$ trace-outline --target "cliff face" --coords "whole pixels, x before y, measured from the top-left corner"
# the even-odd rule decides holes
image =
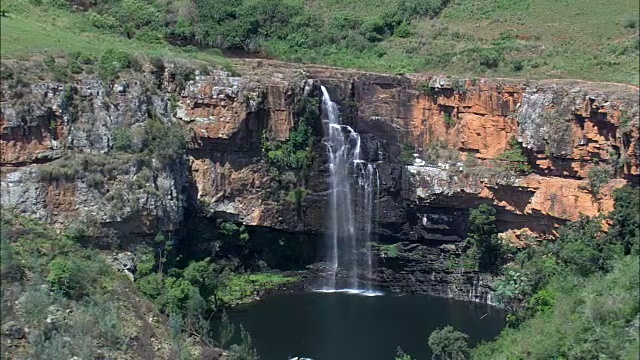
[[[468,209],[485,202],[496,205],[499,230],[509,231],[514,242],[522,229],[549,235],[565,221],[612,210],[612,189],[639,180],[638,87],[570,81],[532,81],[469,79],[416,75],[392,76],[257,60],[238,64],[242,78],[218,70],[206,75],[194,70],[193,78],[181,82],[173,69],[184,64],[167,64],[163,71],[124,74],[112,85],[90,77],[80,77],[68,84],[39,80],[17,86],[3,82],[1,124],[2,205],[62,227],[82,219],[98,222],[117,230],[120,236],[152,234],[159,230],[176,230],[185,224],[185,209],[204,217],[227,217],[253,227],[320,237],[325,230],[328,169],[324,145],[316,143],[307,193],[297,208],[292,202],[267,196],[274,182],[262,155],[263,133],[271,140],[286,140],[295,122],[294,109],[302,97],[315,95],[321,83],[341,107],[343,120],[361,134],[363,158],[376,164],[380,179],[379,215],[374,228],[379,242],[404,242],[408,253],[441,254],[456,250],[454,244],[465,237]],[[167,123],[181,123],[190,130],[186,159],[144,175],[125,155],[110,152],[118,129],[141,127],[151,115]],[[501,154],[510,148],[512,137],[520,141],[534,173],[524,176],[505,171]],[[404,266],[390,265],[381,259],[380,282],[398,282],[404,290],[422,286],[408,283],[412,256]],[[83,166],[70,177],[43,176],[43,168],[74,158]],[[605,180],[600,191],[594,194],[587,179],[591,168],[609,166],[615,179]],[[424,277],[425,291],[446,294],[451,288],[449,282]],[[91,166],[116,167],[98,187],[92,185]],[[418,265],[422,274],[447,272],[444,266],[428,266]],[[408,167],[403,161],[407,154],[416,161]]]

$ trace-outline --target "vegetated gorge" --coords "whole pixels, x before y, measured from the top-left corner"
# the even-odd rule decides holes
[[[637,359],[640,348],[639,286],[640,164],[637,3],[625,3],[597,14],[608,22],[591,35],[618,47],[597,52],[534,30],[555,8],[551,1],[392,1],[378,9],[366,0],[347,5],[332,1],[241,1],[234,5],[219,1],[9,1],[2,3],[1,133],[1,198],[2,357],[20,359],[344,359]],[[544,80],[545,75],[591,79],[603,82],[564,79]],[[479,24],[475,36],[462,20],[466,17]],[[508,29],[500,33],[487,30],[500,22]],[[336,15],[315,15],[321,8]],[[364,69],[344,69],[310,62]]]

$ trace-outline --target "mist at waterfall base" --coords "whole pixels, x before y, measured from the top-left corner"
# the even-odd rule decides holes
[[[235,324],[242,324],[250,333],[262,360],[281,360],[296,356],[308,357],[317,360],[386,360],[394,358],[398,346],[417,359],[429,359],[431,355],[427,342],[429,334],[437,328],[451,325],[469,335],[470,345],[494,338],[504,326],[504,312],[487,305],[421,295],[398,296],[377,291],[371,285],[372,274],[375,267],[372,254],[372,243],[376,242],[374,225],[380,212],[377,206],[380,186],[376,163],[363,160],[360,136],[354,129],[342,123],[338,107],[330,98],[326,88],[322,87],[322,115],[330,174],[327,210],[327,224],[324,251],[324,274],[314,292],[272,294],[254,303],[231,309],[228,314]]]
[[[308,292],[272,294],[256,302],[231,309],[228,313],[232,322],[237,325],[242,324],[250,333],[261,360],[285,360],[295,356],[309,357],[315,360],[394,360],[398,345],[415,359],[422,360],[432,359],[427,338],[433,330],[449,325],[469,335],[469,345],[474,345],[483,340],[492,340],[505,325],[505,312],[489,305],[428,296],[411,295],[399,296],[391,294],[370,297],[343,293],[328,293]],[[235,341],[241,341],[237,335]]]

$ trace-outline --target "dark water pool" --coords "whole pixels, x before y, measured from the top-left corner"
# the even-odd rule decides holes
[[[485,305],[427,296],[405,295],[364,296],[340,293],[309,293],[273,294],[257,302],[233,309],[228,315],[235,324],[242,323],[249,331],[262,360],[286,360],[294,356],[310,357],[316,360],[393,360],[399,345],[407,353],[420,360],[432,359],[427,342],[429,334],[436,328],[450,325],[468,334],[472,346],[480,341],[493,339],[505,325],[504,311]]]

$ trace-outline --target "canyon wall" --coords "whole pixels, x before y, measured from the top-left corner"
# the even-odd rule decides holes
[[[328,171],[324,144],[318,138],[313,146],[314,160],[308,177],[307,192],[299,204],[269,195],[274,180],[262,152],[263,141],[285,141],[296,123],[295,108],[302,98],[317,96],[321,83],[340,106],[343,120],[362,136],[362,158],[376,164],[380,180],[379,210],[374,227],[374,240],[382,244],[398,244],[399,256],[378,258],[377,282],[396,289],[487,301],[488,283],[474,273],[448,269],[446,261],[466,235],[468,211],[482,203],[493,204],[497,210],[497,224],[506,239],[520,246],[527,239],[522,234],[551,237],[562,223],[613,209],[612,190],[627,183],[639,183],[638,87],[567,80],[527,81],[503,79],[465,79],[415,74],[391,76],[316,66],[307,66],[262,60],[245,60],[236,64],[241,77],[219,70],[193,70],[186,80],[175,75],[189,64],[167,63],[160,69],[126,73],[109,85],[92,76],[79,76],[67,83],[34,79],[20,83],[3,80],[1,104],[1,199],[3,208],[33,216],[63,229],[81,221],[100,224],[112,230],[122,247],[135,242],[136,237],[155,235],[158,230],[180,232],[197,218],[201,222],[221,218],[242,223],[257,233],[268,233],[265,248],[277,253],[283,241],[295,241],[306,255],[297,258],[302,264],[322,260],[317,248],[325,230]],[[118,129],[142,127],[150,117],[169,123],[183,124],[188,130],[187,154],[166,167],[151,166],[152,171],[141,171],[132,157],[112,151]],[[501,155],[512,147],[514,138],[522,145],[532,173],[526,174],[504,170],[508,163]],[[611,173],[596,192],[590,184],[590,171],[607,167]]]

